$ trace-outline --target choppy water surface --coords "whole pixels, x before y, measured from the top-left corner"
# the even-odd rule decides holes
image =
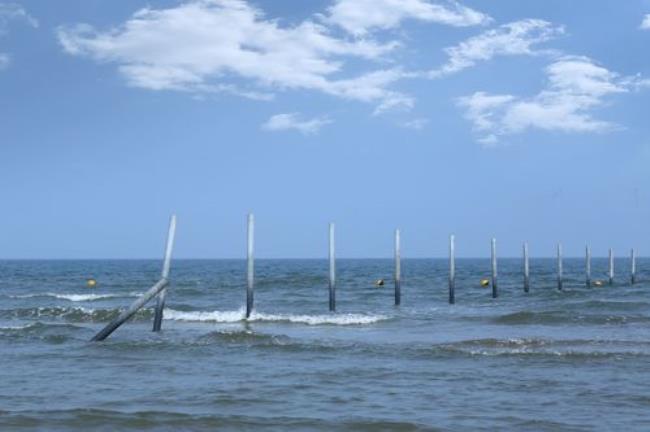
[[[159,278],[160,261],[3,261],[0,266],[0,430],[353,430],[530,430],[565,431],[650,430],[650,260],[639,260],[638,284],[629,286],[628,261],[618,259],[616,285],[587,289],[584,284],[582,260],[565,260],[565,291],[557,292],[553,260],[531,261],[532,292],[523,293],[519,260],[500,260],[500,298],[492,300],[488,289],[478,287],[478,279],[489,275],[489,260],[457,260],[457,305],[447,305],[447,269],[445,260],[404,260],[401,308],[394,308],[391,260],[338,260],[338,312],[327,313],[327,269],[325,260],[262,260],[257,262],[256,312],[248,322],[243,320],[245,265],[244,261],[174,261],[171,285],[162,333],[151,333],[152,309],[144,310],[103,343],[90,343],[90,338]],[[605,259],[593,261],[594,279],[605,279]],[[87,276],[99,280],[96,289],[84,288]],[[386,278],[386,287],[373,287],[376,278]]]

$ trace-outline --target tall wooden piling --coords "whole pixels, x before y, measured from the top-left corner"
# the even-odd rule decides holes
[[[247,223],[247,277],[246,300],[246,318],[249,318],[252,313],[254,304],[254,215],[249,213]]]
[[[498,296],[497,270],[496,243],[496,239],[492,237],[491,244],[491,266],[492,288],[492,298],[497,298]]]
[[[588,244],[585,248],[585,267],[586,277],[585,281],[586,285],[587,288],[591,287],[591,251],[589,246]]]
[[[636,282],[636,252],[634,248],[632,248],[631,251],[631,272],[630,281],[633,286]]]
[[[610,248],[609,251],[609,258],[608,273],[608,277],[609,285],[613,285],[614,277],[614,256],[612,248]]]
[[[394,272],[395,284],[395,305],[398,306],[401,304],[401,261],[400,238],[400,230],[396,228],[395,233],[394,245],[395,259],[395,268]]]
[[[336,308],[336,284],[335,261],[335,226],[332,222],[329,225],[329,311],[334,312]]]
[[[455,304],[455,236],[451,234],[450,238],[449,249],[449,304]]]
[[[530,287],[529,264],[529,258],[528,243],[524,241],[523,248],[523,261],[524,283],[524,291],[528,294]]]
[[[166,243],[163,266],[161,275],[162,279],[169,280],[169,276],[171,265],[171,259],[175,236],[176,226],[176,215],[172,215],[170,221]],[[155,313],[153,325],[153,331],[158,332],[161,328],[164,310],[167,292],[167,286],[160,293],[157,298],[157,304],[155,309]]]
[[[563,257],[562,244],[558,242],[557,247],[557,282],[558,290],[562,291],[563,287]]]

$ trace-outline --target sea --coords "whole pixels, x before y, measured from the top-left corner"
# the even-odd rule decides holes
[[[394,306],[393,264],[390,259],[341,259],[337,261],[337,312],[328,312],[327,260],[256,260],[255,312],[245,320],[246,263],[242,260],[174,260],[161,333],[152,332],[154,301],[101,343],[90,339],[160,278],[160,260],[0,260],[0,431],[92,431],[528,431],[650,431],[650,258],[637,259],[637,284],[631,285],[629,259],[616,259],[613,285],[607,284],[607,258],[593,258],[593,279],[606,282],[601,286],[585,286],[584,259],[565,258],[563,291],[558,290],[555,259],[531,259],[530,292],[524,292],[521,259],[499,259],[498,299],[479,280],[490,277],[489,259],[457,259],[456,304],[448,303],[448,264],[446,259],[403,259],[401,306]],[[89,277],[98,281],[94,288],[86,287]]]

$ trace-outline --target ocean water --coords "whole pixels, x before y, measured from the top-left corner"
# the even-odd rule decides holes
[[[489,260],[457,259],[456,305],[447,304],[447,260],[407,260],[403,260],[402,306],[393,307],[392,260],[338,260],[337,313],[328,313],[327,266],[326,260],[257,260],[255,312],[249,321],[244,320],[245,262],[238,260],[175,260],[162,333],[151,333],[153,303],[103,342],[89,342],[92,336],[159,278],[161,261],[0,261],[0,430],[121,430],[334,430],[363,431],[468,430],[475,431],[518,430],[537,431],[650,430],[650,259],[638,259],[638,284],[629,286],[629,260],[617,259],[615,285],[585,288],[582,259],[566,259],[564,292],[557,291],[554,259],[531,259],[531,293],[523,293],[520,259],[499,260],[499,299],[492,299],[490,288],[480,288],[478,279],[489,276]],[[607,259],[593,259],[593,279],[606,280]],[[97,288],[85,288],[87,277],[97,278]],[[374,287],[374,279],[386,278],[385,287]]]

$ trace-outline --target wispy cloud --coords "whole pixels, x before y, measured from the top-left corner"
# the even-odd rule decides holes
[[[9,24],[13,21],[21,21],[32,27],[37,28],[39,24],[37,20],[27,13],[27,11],[20,5],[13,3],[0,3],[0,37],[6,34],[9,28]],[[0,52],[0,70],[6,69],[11,63],[11,56],[7,53]]]
[[[23,21],[32,27],[37,28],[39,25],[38,21],[33,17],[21,6],[15,3],[0,3],[0,34],[4,33],[6,32],[11,21]]]
[[[435,3],[425,0],[338,0],[328,10],[328,14],[323,18],[326,22],[340,26],[348,32],[357,36],[363,36],[375,29],[392,29],[400,26],[403,21],[409,19],[460,27],[485,24],[491,21],[490,17],[480,12],[462,5],[454,1],[440,2]]]
[[[646,14],[644,17],[640,26],[640,29],[645,30],[650,30],[650,14]]]
[[[333,122],[329,118],[323,117],[314,118],[306,120],[298,113],[284,113],[271,116],[262,126],[262,130],[273,131],[273,132],[294,130],[306,135],[312,135],[318,133],[323,126],[324,126]]]
[[[407,129],[417,130],[421,130],[425,128],[428,124],[429,120],[425,118],[418,118],[410,120],[399,123],[400,126]]]
[[[4,53],[0,53],[0,70],[6,69],[8,67],[10,63],[10,59],[9,55]]]
[[[536,95],[528,98],[519,97],[512,95],[496,95],[480,92],[458,99],[458,105],[464,109],[466,117],[472,122],[481,143],[488,145],[495,145],[502,136],[519,133],[529,129],[570,132],[603,132],[618,128],[616,124],[594,118],[593,110],[605,103],[607,96],[628,91],[636,87],[640,81],[635,77],[622,77],[597,64],[588,57],[561,57],[546,68],[547,86]]]
[[[563,28],[542,20],[532,19],[526,19],[505,24],[468,39],[455,46],[444,49],[448,56],[448,61],[441,68],[429,72],[429,77],[436,78],[454,73],[473,66],[481,61],[487,61],[498,56],[533,55],[545,52],[536,50],[535,46],[555,38],[564,32]]]

